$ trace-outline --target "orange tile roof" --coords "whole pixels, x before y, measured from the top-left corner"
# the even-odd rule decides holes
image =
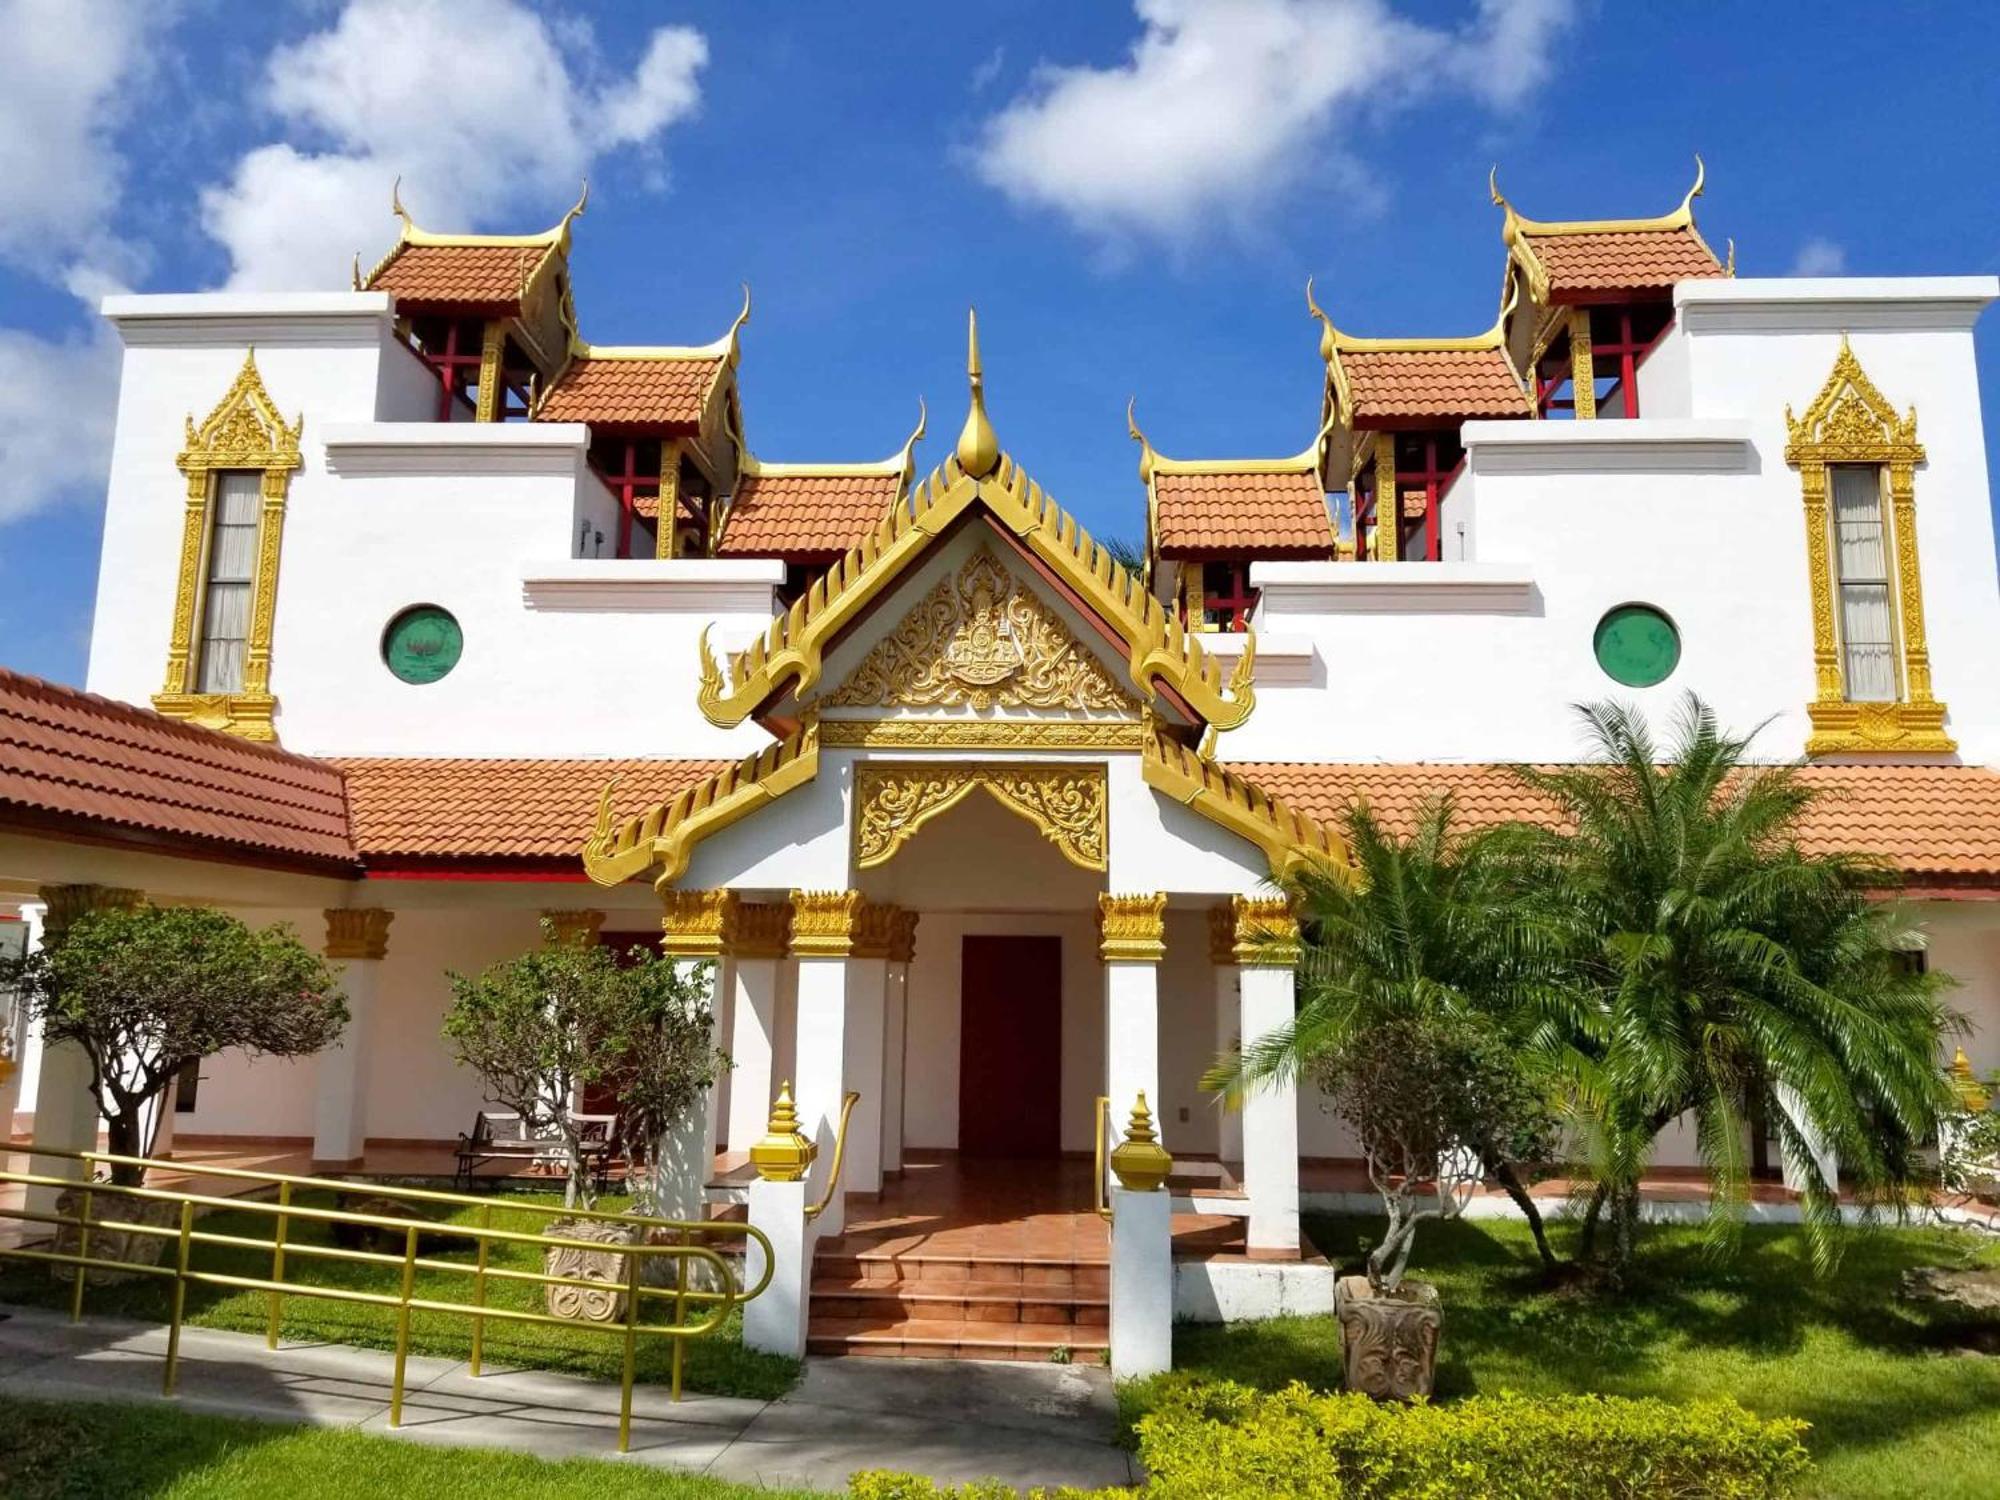
[[[324,762],[165,718],[153,712],[0,668],[0,822],[144,842],[164,849],[240,855],[252,863],[352,866],[353,858],[340,772]]]
[[[1809,853],[1864,853],[1889,861],[1913,881],[2000,880],[2000,773],[1984,767],[1909,765],[1811,765],[1800,773],[1819,795],[1803,820],[1799,842]],[[1247,763],[1230,767],[1301,811],[1324,820],[1338,819],[1353,802],[1364,798],[1388,827],[1406,831],[1424,800],[1449,790],[1463,819],[1474,827],[1514,820],[1551,824],[1558,818],[1552,803],[1519,783],[1505,766],[1485,764],[1353,764]]]
[[[668,799],[728,764],[722,761],[689,760],[345,758],[330,762],[345,774],[355,847],[369,863],[402,859],[580,860],[581,847],[594,826],[599,797],[607,781],[616,776],[620,805],[645,805]]]
[[[1524,234],[1523,240],[1547,272],[1552,300],[1564,301],[1564,294],[1665,289],[1681,279],[1722,277],[1726,271],[1691,226],[1671,228],[1608,230],[1580,233]]]
[[[368,277],[366,289],[389,291],[400,304],[431,304],[463,309],[517,307],[522,289],[552,249],[550,245],[428,244],[404,242]]]
[[[880,473],[744,472],[739,481],[717,549],[717,555],[740,557],[782,557],[805,562],[827,560],[855,546],[875,527],[902,492],[904,473],[899,469]]]
[[[1501,347],[1480,349],[1341,349],[1336,353],[1348,388],[1354,426],[1366,428],[1390,421],[1429,417],[1461,419],[1531,415],[1532,403]]]
[[[1156,543],[1160,556],[1170,558],[1244,554],[1273,558],[1325,558],[1333,555],[1334,533],[1321,481],[1312,469],[1273,473],[1228,469],[1220,464],[1191,471],[1162,464],[1154,468],[1151,480],[1155,504]]]
[[[602,427],[623,426],[696,430],[700,425],[707,400],[726,358],[720,354],[641,356],[594,356],[577,355],[549,389],[535,413],[537,421],[583,422]]]

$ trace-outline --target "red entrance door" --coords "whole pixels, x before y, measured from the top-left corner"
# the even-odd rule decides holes
[[[959,1151],[968,1156],[1055,1157],[1060,1153],[1061,1020],[1061,938],[1054,936],[965,936],[962,941]]]

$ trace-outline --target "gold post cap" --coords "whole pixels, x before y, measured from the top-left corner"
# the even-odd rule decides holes
[[[817,1144],[801,1132],[789,1082],[782,1083],[773,1106],[765,1135],[749,1149],[749,1157],[761,1180],[777,1182],[802,1181],[819,1154]]]
[[[1156,1191],[1162,1187],[1171,1173],[1173,1164],[1171,1156],[1159,1142],[1152,1125],[1152,1115],[1147,1105],[1145,1092],[1141,1090],[1138,1094],[1125,1138],[1111,1153],[1111,1166],[1121,1185],[1129,1191]]]

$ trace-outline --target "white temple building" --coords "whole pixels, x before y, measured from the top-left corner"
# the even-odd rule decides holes
[[[2000,1066],[2000,609],[1972,327],[2000,288],[1994,277],[1737,279],[1695,228],[1696,190],[1659,219],[1541,222],[1501,203],[1503,286],[1494,328],[1464,338],[1357,338],[1314,305],[1326,382],[1302,395],[1293,457],[1168,459],[1137,428],[1146,555],[1129,570],[1034,483],[1035,454],[1005,447],[1005,390],[1030,372],[993,370],[990,417],[974,332],[965,424],[934,468],[909,444],[883,461],[773,462],[753,455],[736,380],[751,307],[713,344],[613,349],[584,341],[567,262],[577,212],[538,236],[402,234],[350,291],[111,296],[102,309],[125,348],[86,693],[0,673],[0,913],[35,930],[104,900],[198,901],[297,927],[345,963],[354,1022],[341,1047],[300,1063],[204,1059],[176,1092],[176,1139],[294,1145],[328,1168],[454,1140],[483,1102],[439,1035],[448,979],[536,945],[542,922],[716,962],[719,1038],[735,1065],[709,1107],[716,1201],[742,1197],[738,1165],[789,1080],[807,1133],[830,1143],[846,1093],[858,1092],[843,1182],[817,1232],[829,1237],[924,1160],[1006,1160],[1021,1203],[1086,1214],[1100,1095],[1122,1119],[1142,1090],[1177,1162],[1176,1207],[1237,1222],[1215,1264],[1301,1266],[1301,1175],[1353,1151],[1311,1090],[1267,1089],[1232,1113],[1199,1087],[1213,1057],[1290,1015],[1294,977],[1260,938],[1291,922],[1272,881],[1299,858],[1341,858],[1337,815],[1362,797],[1393,823],[1444,789],[1473,821],[1546,816],[1505,767],[1579,758],[1575,704],[1618,696],[1663,718],[1690,689],[1821,789],[1807,842],[1890,860],[1973,1029],[1963,1048],[1981,1072]],[[84,1145],[95,1127],[76,1061],[15,1025],[0,1117],[44,1144]],[[1182,1312],[1216,1314],[1320,1295],[1304,1278],[1238,1296],[1213,1273],[1178,1290]],[[865,1343],[853,1317],[827,1316],[812,1347]],[[1692,1141],[1668,1141],[1662,1163],[1693,1163]]]

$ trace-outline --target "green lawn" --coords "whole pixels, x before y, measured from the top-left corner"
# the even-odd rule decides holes
[[[618,1334],[490,1319],[486,1326],[484,1360],[491,1367],[537,1367],[617,1381],[621,1373],[622,1347]],[[797,1379],[798,1362],[743,1348],[738,1313],[721,1329],[686,1344],[685,1389],[768,1400],[783,1394]],[[375,1348],[395,1347],[395,1309],[299,1296],[283,1300],[282,1337],[291,1341],[336,1342]],[[186,1318],[198,1326],[261,1333],[267,1327],[268,1299],[264,1293],[190,1284]],[[169,1283],[163,1278],[146,1278],[120,1286],[88,1288],[84,1312],[163,1321],[169,1316]],[[294,1256],[287,1265],[286,1280],[394,1293],[400,1273],[389,1267]],[[471,1323],[466,1317],[418,1310],[411,1315],[411,1352],[461,1359],[469,1353]],[[0,1300],[39,1306],[66,1306],[70,1288],[57,1285],[44,1265],[0,1259]],[[494,1194],[493,1228],[533,1231],[560,1215],[559,1199],[547,1194]],[[236,1247],[196,1246],[193,1268],[243,1276],[269,1277],[271,1253]],[[270,1240],[275,1220],[262,1213],[226,1210],[198,1219],[198,1229]],[[468,1275],[440,1271],[419,1273],[413,1291],[419,1297],[470,1303],[474,1284]],[[670,1377],[672,1342],[664,1337],[640,1337],[636,1370],[641,1381],[665,1383]],[[540,1309],[541,1288],[528,1283],[489,1279],[487,1300],[490,1306]],[[539,1270],[533,1248],[494,1243],[489,1265]],[[330,1244],[325,1224],[295,1219],[287,1236],[295,1242]],[[477,1253],[468,1239],[461,1248],[425,1249],[428,1258],[472,1263]],[[645,1303],[647,1321],[669,1321],[671,1302],[648,1298]],[[331,1207],[332,1193],[306,1192],[297,1200],[304,1206]],[[467,1207],[451,1222],[474,1223],[479,1210]],[[607,1196],[598,1206],[616,1211],[625,1200]]]
[[[1850,1234],[1840,1266],[1827,1280],[1814,1279],[1802,1234],[1790,1228],[1747,1228],[1734,1259],[1711,1260],[1694,1229],[1649,1227],[1642,1231],[1641,1283],[1624,1298],[1543,1287],[1524,1226],[1459,1222],[1420,1229],[1412,1271],[1440,1286],[1445,1310],[1437,1398],[1511,1390],[1527,1394],[1591,1391],[1677,1400],[1729,1395],[1759,1414],[1799,1416],[1813,1424],[1807,1441],[1819,1466],[1811,1493],[1824,1496],[1985,1500],[2000,1493],[2000,1359],[1956,1353],[1952,1332],[1895,1296],[1902,1269],[1922,1264],[2000,1263],[2000,1244],[1949,1231],[1867,1230]],[[1269,1387],[1297,1378],[1324,1389],[1339,1384],[1338,1337],[1330,1318],[1176,1331],[1176,1366]],[[1381,1233],[1375,1220],[1323,1218],[1307,1225],[1315,1240],[1345,1269],[1358,1265],[1360,1237]],[[1145,1409],[1144,1385],[1123,1392],[1128,1417]]]
[[[12,1500],[101,1500],[105,1497],[148,1497],[152,1500],[265,1500],[271,1496],[316,1497],[342,1492],[381,1496],[423,1496],[430,1500],[709,1500],[806,1500],[810,1492],[753,1488],[631,1463],[584,1459],[553,1462],[501,1452],[458,1450],[339,1430],[303,1429],[145,1406],[89,1406],[0,1399],[0,1494]]]

